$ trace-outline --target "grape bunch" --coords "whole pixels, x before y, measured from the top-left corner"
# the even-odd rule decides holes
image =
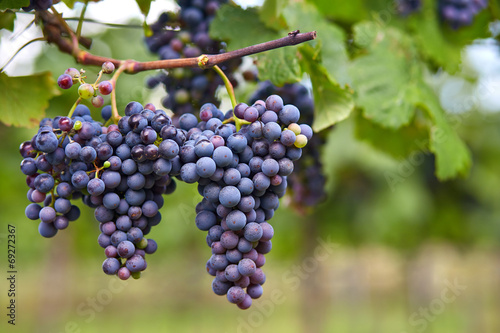
[[[153,36],[146,38],[146,43],[151,52],[159,54],[160,59],[172,59],[197,57],[203,54],[216,54],[224,52],[225,44],[219,41],[213,40],[209,37],[208,32],[209,25],[219,7],[225,0],[216,1],[212,0],[208,1],[179,1],[180,9],[179,13],[162,13],[157,22],[151,25]],[[179,116],[185,113],[196,113],[203,104],[210,103],[220,106],[220,101],[215,97],[217,88],[223,84],[222,79],[212,70],[178,68],[171,70],[167,73],[161,73],[147,79],[146,86],[152,89],[162,83],[168,95],[162,101],[163,106],[173,111],[175,115]],[[220,67],[228,76],[234,87],[237,83],[232,74],[241,62],[240,58],[226,62]],[[165,27],[176,26],[181,27],[180,31],[165,30]]]
[[[187,183],[198,183],[198,191],[203,197],[196,208],[195,225],[201,230],[207,232],[207,245],[211,247],[212,254],[206,265],[207,272],[214,277],[212,288],[216,295],[227,295],[228,301],[243,309],[250,308],[253,299],[261,296],[266,277],[261,267],[265,264],[265,256],[272,248],[271,238],[274,234],[273,227],[268,223],[279,206],[279,199],[285,194],[287,186],[287,177],[292,173],[294,166],[293,162],[301,157],[303,148],[312,137],[312,129],[306,124],[297,125],[300,115],[298,108],[291,104],[284,105],[283,100],[278,95],[272,95],[265,100],[258,100],[251,106],[241,103],[223,117],[221,111],[212,104],[205,104],[200,110],[200,123],[193,114],[184,114],[179,119],[180,129],[187,131],[186,140],[179,153],[182,164],[178,178]],[[234,124],[222,122],[232,116],[247,122],[238,132]]]
[[[116,274],[123,280],[146,269],[145,254],[153,254],[157,247],[155,240],[145,238],[153,226],[160,222],[161,216],[158,211],[163,205],[163,194],[172,192],[176,184],[168,175],[165,165],[169,165],[169,160],[159,160],[157,152],[153,157],[144,144],[151,141],[151,136],[156,137],[157,132],[152,127],[158,128],[159,124],[170,124],[170,118],[162,111],[145,109],[138,103],[128,104],[125,112],[136,120],[106,127],[92,119],[89,108],[81,104],[77,106],[71,118],[67,117],[46,118],[41,121],[38,132],[32,139],[21,144],[20,151],[24,159],[21,163],[21,171],[27,176],[28,198],[32,203],[27,206],[26,215],[29,219],[36,220],[40,219],[39,232],[43,237],[54,237],[59,230],[67,228],[70,221],[74,221],[80,216],[80,209],[71,202],[81,198],[84,204],[95,209],[94,214],[101,232],[98,238],[98,244],[105,249],[106,259],[103,264],[103,269],[106,274]],[[138,131],[138,123],[144,128]],[[103,108],[104,114],[107,108]]]
[[[326,178],[322,170],[322,164],[319,153],[326,139],[319,135],[315,135],[308,142],[307,146],[303,148],[303,157],[295,163],[294,173],[288,177],[288,181],[294,200],[294,206],[301,212],[312,206],[316,205],[326,198],[325,183],[326,185]],[[300,121],[306,124],[311,125],[314,119],[314,102],[307,88],[300,83],[286,84],[280,88],[267,81],[259,83],[258,88],[250,98],[250,104],[256,101],[272,94],[277,94],[282,97],[285,104],[292,104],[297,106],[301,111],[301,116]],[[256,75],[255,73],[246,75],[255,79]]]
[[[27,12],[28,11],[35,10],[39,11],[48,10],[53,4],[53,0],[30,0],[30,2],[29,6],[25,7],[22,7],[23,10]]]
[[[279,205],[279,199],[286,193],[287,181],[294,168],[294,162],[300,159],[302,150],[313,137],[312,129],[306,124],[299,124],[300,112],[296,106],[285,103],[277,94],[250,104],[240,103],[234,109],[224,113],[211,103],[204,104],[199,111],[200,120],[190,112],[179,117],[177,127],[165,112],[148,103],[144,106],[134,101],[127,104],[122,118],[108,106],[102,108],[101,115],[104,121],[115,122],[108,125],[94,120],[87,106],[76,103],[67,117],[43,118],[36,134],[28,141],[21,144],[21,171],[26,175],[29,203],[25,212],[28,219],[39,220],[39,233],[44,237],[50,238],[69,226],[69,222],[78,219],[80,211],[73,201],[80,199],[88,206],[94,209],[94,215],[99,224],[98,244],[103,248],[106,258],[101,266],[105,274],[116,275],[121,279],[138,278],[147,267],[146,256],[157,251],[156,241],[145,237],[161,220],[160,208],[164,205],[163,194],[172,194],[177,186],[174,177],[187,183],[197,183],[202,199],[196,208],[195,226],[207,233],[206,242],[213,252],[205,267],[214,278],[212,288],[217,295],[227,295],[228,300],[243,309],[249,308],[253,299],[261,296],[265,275],[262,270],[266,254],[271,250],[274,231],[269,221]],[[95,105],[99,93],[108,95],[113,89],[113,80],[99,82],[102,75],[113,73],[114,65],[108,62],[103,65],[95,84],[85,83],[84,72],[71,68],[58,78],[60,88],[69,89],[77,82],[80,99],[89,99]]]
[[[122,279],[128,279],[131,275],[137,279],[146,267],[145,255],[155,253],[157,246],[156,241],[143,237],[162,220],[159,211],[163,204],[162,194],[171,193],[175,190],[175,183],[168,174],[171,170],[171,159],[161,159],[155,142],[163,127],[171,124],[171,120],[163,110],[156,110],[151,104],[144,107],[135,101],[125,107],[125,114],[116,125],[105,126],[92,118],[89,108],[84,105],[77,105],[68,117],[45,118],[41,121],[38,132],[32,139],[21,144],[20,151],[22,156],[21,171],[25,174],[29,189],[27,196],[32,203],[27,206],[25,213],[30,220],[41,220],[38,228],[40,235],[49,238],[55,236],[59,230],[67,229],[70,221],[78,219],[80,211],[73,201],[81,198],[84,204],[92,208],[101,232],[98,238],[98,244],[105,249],[106,259],[103,264],[104,273],[112,275],[116,274]],[[108,81],[92,84],[83,82],[83,73],[71,67],[57,79],[61,88],[68,89],[76,82],[81,82],[78,91],[81,98],[91,99],[93,104],[102,105],[102,97],[96,93],[110,94],[114,86]],[[115,66],[107,61],[102,67],[101,73],[112,73]],[[105,106],[101,113],[105,121],[111,118],[111,106]]]
[[[422,4],[421,0],[399,0],[395,2],[396,8],[398,14],[405,17],[415,12],[420,10]]]
[[[481,11],[488,6],[488,0],[439,0],[439,12],[441,19],[449,24],[453,29],[457,29],[463,26],[467,26],[472,24],[474,17]]]

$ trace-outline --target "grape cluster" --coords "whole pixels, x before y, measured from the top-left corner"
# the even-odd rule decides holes
[[[39,230],[42,236],[51,237],[78,218],[79,210],[71,201],[81,198],[85,204],[93,208],[101,233],[98,238],[99,245],[105,249],[104,272],[121,278],[138,277],[146,267],[145,255],[156,252],[157,245],[153,240],[144,238],[161,219],[160,209],[164,203],[162,195],[172,193],[176,186],[173,176],[187,183],[198,183],[198,189],[203,198],[197,206],[195,224],[201,230],[209,232],[206,239],[213,252],[207,264],[207,271],[216,278],[212,282],[213,291],[218,295],[227,295],[228,300],[244,310],[251,305],[252,299],[261,296],[265,275],[261,268],[265,262],[264,255],[270,251],[274,230],[268,222],[279,205],[279,198],[285,194],[288,179],[294,168],[293,162],[301,157],[303,148],[312,137],[312,129],[306,124],[297,125],[301,114],[295,105],[285,104],[279,96],[273,95],[264,100],[258,100],[251,106],[241,103],[225,114],[210,102],[202,106],[199,113],[201,121],[193,114],[184,114],[179,119],[179,127],[174,126],[163,110],[157,110],[150,103],[143,107],[139,102],[130,102],[125,109],[125,115],[115,124],[106,127],[92,119],[86,106],[78,105],[71,117],[59,117],[41,120],[39,131],[32,139],[21,144],[21,171],[27,176],[29,205],[26,209],[27,218],[40,221]],[[109,112],[105,106],[102,111],[103,116]],[[242,128],[237,131],[236,123]]]
[[[420,10],[422,4],[421,0],[400,0],[396,1],[396,9],[399,15],[403,16],[407,16],[415,12]]]
[[[216,54],[224,52],[225,44],[219,41],[213,40],[208,35],[209,24],[221,4],[228,1],[223,0],[217,1],[196,0],[191,1],[179,1],[180,9],[179,13],[162,13],[157,22],[151,25],[153,36],[146,39],[147,45],[151,52],[159,54],[160,59],[172,59],[197,57],[203,54]],[[216,97],[216,89],[224,83],[214,70],[177,68],[171,70],[167,73],[162,73],[147,79],[146,86],[151,89],[162,83],[168,95],[162,101],[163,106],[173,111],[175,115],[179,116],[186,113],[196,113],[204,103],[220,104]],[[224,63],[221,68],[228,76],[235,87],[237,83],[232,74],[242,61],[238,59]],[[179,26],[181,31],[164,30],[168,26]]]
[[[295,163],[295,169],[293,174],[289,176],[288,181],[294,200],[294,206],[300,211],[312,206],[316,205],[326,198],[325,186],[326,182],[326,178],[322,170],[322,164],[319,153],[326,140],[319,135],[314,135],[303,150],[303,157]],[[282,97],[285,104],[292,104],[297,106],[301,111],[301,122],[311,125],[314,118],[314,102],[307,88],[300,83],[286,84],[280,88],[267,81],[259,83],[258,88],[250,98],[250,104],[271,94],[277,94]],[[245,73],[248,78],[255,79],[256,73]]]
[[[81,104],[77,106],[71,118],[67,117],[46,118],[41,121],[38,132],[32,139],[21,144],[20,151],[24,159],[21,163],[21,171],[27,176],[28,198],[32,203],[26,207],[26,216],[31,220],[40,220],[39,231],[43,237],[52,237],[79,217],[81,211],[70,201],[82,198],[83,203],[95,209],[94,214],[100,225],[99,245],[105,249],[106,260],[102,263],[105,274],[116,274],[122,279],[127,279],[131,274],[137,276],[146,268],[145,254],[153,254],[157,246],[154,240],[145,238],[152,228],[160,222],[162,216],[158,211],[163,205],[162,194],[174,192],[176,182],[168,175],[171,170],[174,157],[170,154],[171,159],[164,159],[155,143],[162,128],[171,124],[171,120],[163,110],[146,109],[136,102],[127,104],[125,115],[118,124],[106,127],[92,119],[89,108]],[[102,112],[105,117],[110,113],[109,107],[104,107]]]
[[[439,0],[439,12],[441,19],[449,24],[453,29],[457,29],[463,26],[467,26],[472,24],[474,17],[488,5],[488,0]]]
[[[274,231],[269,222],[279,205],[279,200],[285,193],[287,186],[287,177],[292,173],[294,166],[293,162],[301,157],[302,149],[312,137],[312,130],[307,124],[297,125],[301,114],[295,105],[284,105],[283,100],[278,95],[272,95],[265,100],[258,100],[252,106],[242,103],[237,105],[233,113],[229,112],[225,116],[212,104],[205,104],[200,111],[200,123],[193,114],[183,114],[178,121],[181,129],[187,131],[186,140],[179,153],[182,164],[178,178],[187,183],[198,183],[198,191],[203,197],[196,208],[195,224],[201,231],[207,231],[206,242],[213,252],[206,265],[207,272],[214,277],[212,288],[216,295],[227,295],[228,300],[243,309],[249,308],[253,299],[262,296],[262,285],[265,281],[266,277],[261,267],[265,264],[265,255],[271,250]],[[238,132],[234,124],[222,122],[232,116],[247,122]]]
[[[95,84],[86,83],[82,80],[86,78],[84,75],[84,71],[79,71],[74,68],[68,68],[63,74],[58,77],[57,83],[61,89],[70,89],[74,83],[81,83],[77,90],[81,99],[89,99],[94,107],[99,108],[103,106],[104,102],[102,95],[109,95],[113,89],[113,84],[109,81],[103,81],[99,82],[102,74],[111,74],[115,69],[114,63],[106,62],[102,66],[98,79]],[[105,121],[111,117],[111,113],[109,113],[109,117],[104,117]]]

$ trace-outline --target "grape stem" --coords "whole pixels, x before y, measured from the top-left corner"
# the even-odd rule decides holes
[[[85,0],[84,6],[80,15],[80,17],[78,21],[78,24],[76,32],[76,36],[79,38],[81,35],[81,33],[83,25],[84,18],[87,8],[88,4],[88,0]]]
[[[79,97],[73,105],[69,112],[67,117],[71,118],[74,112],[74,111],[79,103],[81,102],[81,97]]]
[[[99,89],[98,88],[98,84],[102,76],[103,71],[101,69],[98,74],[98,76],[96,80],[93,85],[95,90]]]
[[[36,20],[37,19],[33,19],[33,20],[21,30],[12,34],[9,39],[10,40],[14,40],[18,38],[18,37],[24,33],[34,24],[35,24]],[[22,11],[18,12],[17,13],[17,14],[22,13],[24,12]]]
[[[47,11],[41,11],[39,15],[44,23],[50,23],[44,25],[43,33],[48,43],[56,44],[60,51],[72,55],[78,63],[85,65],[91,65],[102,66],[103,62],[110,61],[118,68],[124,60],[115,59],[96,55],[86,51],[81,50],[78,45],[78,39],[74,32],[69,27],[64,19],[52,7],[53,14]],[[241,58],[245,56],[287,46],[295,45],[316,39],[316,31],[301,33],[297,30],[290,33],[285,37],[278,39],[246,47],[241,49],[219,54],[206,55],[206,61],[204,61],[204,68],[209,68],[229,60]],[[151,70],[193,67],[199,67],[199,57],[192,58],[172,59],[145,62],[133,61],[129,61],[126,72],[130,74]],[[63,36],[62,32],[66,32],[70,35],[72,42]],[[56,15],[56,19],[52,18]]]
[[[78,38],[71,28],[69,26],[60,13],[58,13],[56,9],[52,5],[51,10],[57,20],[62,26],[65,31],[70,35],[72,41],[71,50],[72,50],[71,54],[74,56],[79,53],[79,43]]]
[[[234,121],[236,128],[237,133],[241,128],[242,125],[247,125],[251,124],[251,123],[243,119],[241,119],[237,117],[233,115],[233,116],[229,118],[224,120],[222,123],[225,124],[230,123]],[[234,108],[233,109],[234,111]]]
[[[115,23],[103,22],[88,18],[83,18],[83,22],[95,24],[102,25],[114,28],[118,28],[139,29],[143,29],[143,25],[125,24],[119,24]],[[66,21],[80,21],[80,18],[72,17],[70,18],[66,18]]]
[[[112,115],[110,119],[111,119],[116,125],[121,117],[118,112],[116,100],[116,85],[118,77],[123,73],[128,66],[129,65],[129,61],[124,61],[120,63],[118,68],[115,72],[113,76],[109,81],[112,84],[113,88],[111,92],[111,99]]]
[[[98,167],[97,166],[94,161],[94,165],[96,169],[95,172],[95,177],[96,179],[99,178],[99,171],[102,170]]]
[[[227,91],[229,95],[233,109],[234,110],[237,104],[233,86],[231,82],[219,66],[215,65],[214,64],[213,68],[218,74],[222,79],[225,85]],[[233,116],[226,120],[228,121],[224,123],[235,121],[236,131],[239,131],[242,125],[251,123],[243,119],[238,118],[233,113]],[[199,66],[203,68],[206,61],[208,57],[205,55],[203,55],[198,58],[199,60]]]
[[[53,208],[54,207],[55,199],[55,195],[54,188],[52,188],[50,192],[51,194],[51,202],[49,206]]]
[[[42,37],[41,37],[29,41],[19,48],[14,54],[0,69],[0,73],[2,73],[4,71],[5,67],[7,67],[15,57],[16,56],[18,55],[21,50],[32,43],[46,40]]]
[[[228,78],[218,65],[214,65],[213,68],[221,78],[223,81],[230,98],[233,109],[236,107],[236,100],[233,86],[229,79]]]

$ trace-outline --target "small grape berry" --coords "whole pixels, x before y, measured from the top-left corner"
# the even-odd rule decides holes
[[[103,100],[102,96],[94,96],[91,101],[92,105],[97,108],[98,108],[102,107],[104,103],[104,98]]]
[[[302,148],[306,146],[308,141],[306,136],[302,134],[298,134],[300,135],[297,135],[296,140],[294,144],[297,148]]]
[[[115,67],[113,63],[108,61],[103,63],[102,68],[103,73],[108,74],[112,74],[115,69]]]
[[[75,78],[80,75],[80,71],[79,71],[75,68],[69,68],[65,70],[64,74],[68,74],[69,75],[73,78]]]
[[[301,129],[300,125],[297,124],[297,123],[293,123],[289,125],[288,124],[288,129],[295,133],[297,135],[301,134]]]
[[[63,75],[60,75],[57,81],[58,84],[60,88],[64,89],[68,89],[72,87],[73,83],[73,79],[70,75],[66,74],[61,74]]]
[[[84,99],[88,99],[91,98],[94,94],[94,89],[92,85],[86,83],[79,86],[78,90],[80,97]]]
[[[113,85],[108,81],[102,81],[98,86],[99,92],[103,95],[108,95],[112,92],[113,88]]]

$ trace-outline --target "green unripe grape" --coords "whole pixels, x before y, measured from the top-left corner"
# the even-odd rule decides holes
[[[78,120],[78,121],[75,122],[73,128],[73,129],[77,131],[81,129],[82,127],[82,122]]]
[[[94,94],[94,89],[92,85],[87,83],[86,83],[79,86],[78,90],[80,97],[84,99],[88,99],[92,97]]]
[[[178,36],[179,39],[185,44],[187,44],[191,42],[191,33],[186,31],[181,31]]]
[[[178,104],[184,104],[189,102],[190,97],[189,92],[185,89],[179,89],[175,94],[175,102]]]
[[[176,68],[171,71],[172,75],[172,77],[176,79],[183,79],[185,76],[185,70],[182,68]]]
[[[288,124],[288,129],[292,131],[295,135],[299,135],[301,132],[300,124],[299,126],[297,123],[293,123],[289,125]]]
[[[108,168],[112,165],[111,164],[109,161],[105,161],[103,165],[103,168]]]
[[[306,146],[308,141],[307,137],[305,135],[301,134],[299,134],[298,136],[297,134],[296,140],[294,144],[297,148],[302,148]]]
[[[131,276],[135,279],[139,279],[141,277],[141,273],[140,271],[138,272],[131,272]]]
[[[146,238],[142,238],[140,242],[137,244],[136,245],[137,248],[142,249],[146,248],[148,244],[148,242]]]

